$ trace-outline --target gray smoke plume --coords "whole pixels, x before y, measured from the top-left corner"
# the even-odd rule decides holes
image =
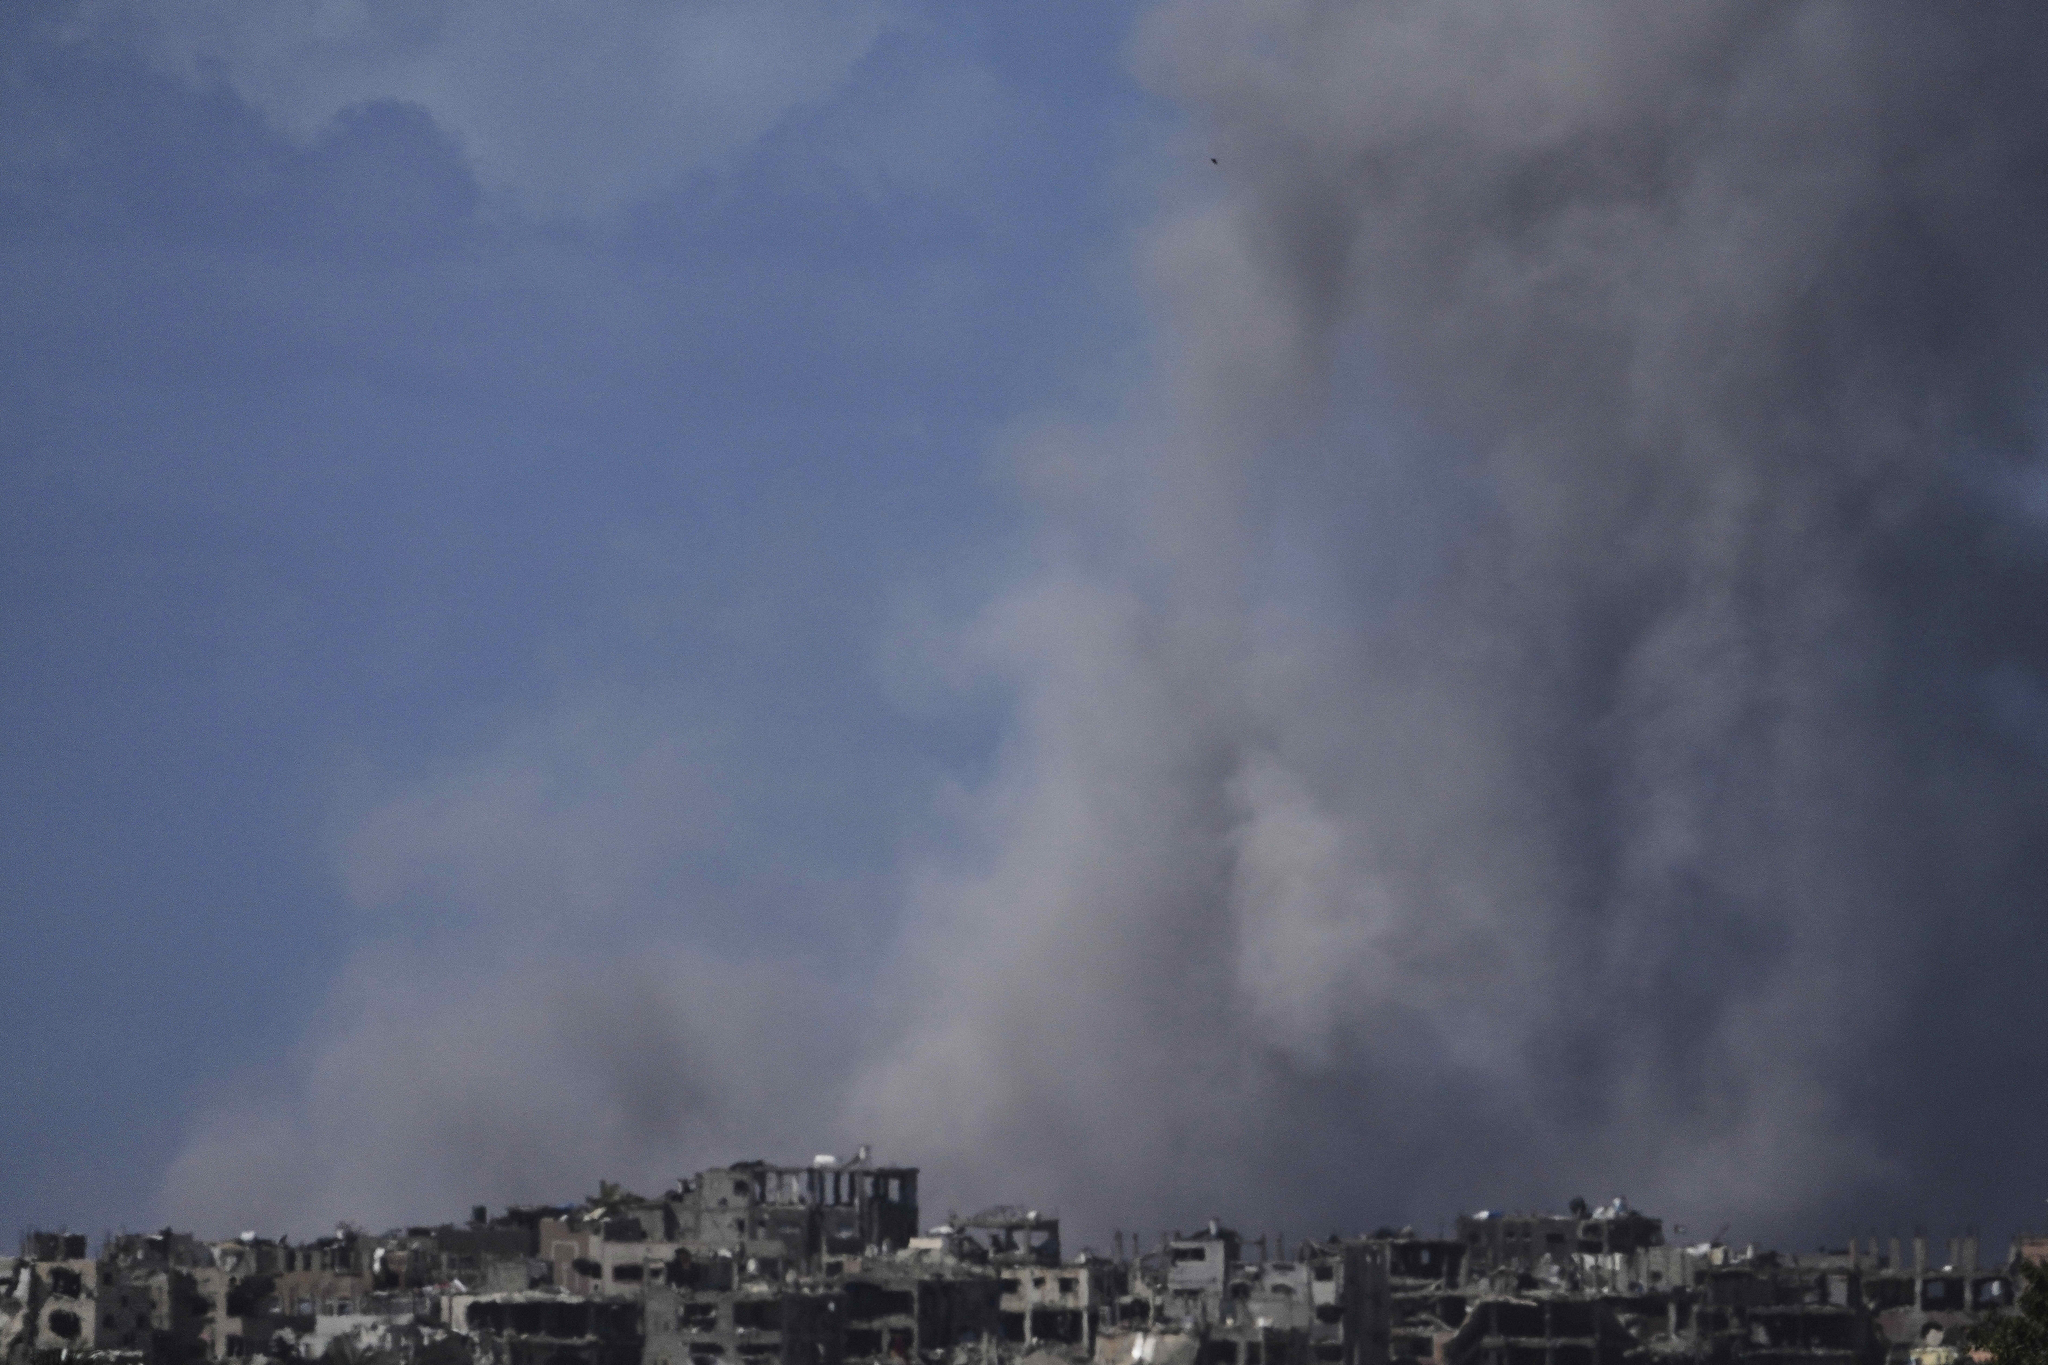
[[[765,1005],[774,1076],[723,1076],[714,1062],[747,1049],[749,992],[700,955],[614,999],[532,970],[452,995],[444,1028],[485,1032],[508,1077],[560,1054],[606,1122],[594,1145],[628,1179],[804,1140],[925,1163],[932,1201],[1057,1203],[1087,1234],[1223,1216],[1295,1233],[1620,1192],[1678,1219],[1733,1217],[1747,1234],[1851,1231],[1845,1217],[2024,1218],[2040,1092],[2033,1030],[2048,822],[2045,486],[2036,454],[2048,212],[2048,20],[2034,3],[1862,0],[1168,0],[1144,20],[1135,57],[1145,80],[1192,112],[1191,183],[1148,241],[1160,340],[1154,376],[1109,427],[1049,427],[1014,453],[1040,532],[1038,570],[966,632],[962,658],[1013,688],[1014,720],[992,782],[961,803],[962,848],[920,867],[861,1043],[800,1011]],[[573,1155],[582,1136],[542,1100],[481,1113],[429,1077],[412,1118],[363,1128],[352,1116],[407,1054],[363,1013],[321,1050],[310,1131],[393,1168],[454,1146],[483,1158],[504,1145],[450,1123],[537,1127],[534,1144]],[[202,1132],[169,1202],[195,1209],[238,1148]],[[510,1192],[569,1169],[566,1155],[475,1194]],[[482,1028],[500,994],[522,1001],[508,1034]]]
[[[2029,1029],[2044,848],[2041,474],[2035,456],[2048,199],[2048,20],[2022,4],[1182,1],[1150,15],[1139,49],[1146,78],[1205,118],[1221,194],[1163,229],[1153,252],[1166,340],[1158,382],[1116,432],[1049,436],[1021,460],[1049,510],[1043,578],[991,610],[979,641],[1016,688],[1019,730],[987,808],[988,861],[930,881],[909,933],[899,1030],[861,1090],[864,1126],[976,1186],[1002,1171],[1107,1220],[1199,1217],[1207,1200],[1248,1215],[1427,1218],[1457,1207],[1623,1190],[1682,1215],[1722,1208],[1754,1230],[1843,1230],[1848,1211],[2022,1218],[2033,1193],[2015,1135],[2040,1118]]]

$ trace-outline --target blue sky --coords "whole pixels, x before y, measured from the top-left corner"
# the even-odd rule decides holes
[[[291,127],[215,68],[187,74],[117,21],[89,30],[74,5],[8,7],[0,196],[5,509],[0,871],[8,924],[7,991],[28,1033],[4,1063],[0,1223],[119,1224],[143,1218],[196,1106],[286,1059],[353,945],[387,928],[347,900],[335,862],[336,833],[364,803],[489,750],[535,718],[597,697],[679,718],[721,754],[725,834],[692,870],[776,923],[872,956],[897,843],[915,832],[934,782],[972,779],[990,760],[994,703],[888,662],[1015,567],[1018,513],[998,452],[1011,424],[1106,403],[1144,338],[1123,258],[1166,115],[1125,74],[1123,6],[880,7],[777,108],[698,162],[598,110],[588,136],[619,144],[624,191],[591,191],[560,166],[499,165],[509,183],[483,183],[455,136],[421,104],[373,98]]]

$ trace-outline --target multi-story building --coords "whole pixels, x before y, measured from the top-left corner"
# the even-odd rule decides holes
[[[367,1234],[347,1226],[309,1243],[245,1236],[211,1245],[174,1232],[109,1237],[96,1256],[78,1234],[29,1234],[18,1257],[0,1260],[0,1365],[197,1365],[203,1361],[345,1360],[350,1365],[1023,1365],[1112,1365],[1624,1365],[1961,1365],[1969,1329],[2014,1308],[2016,1264],[2048,1257],[2048,1239],[2022,1238],[2005,1264],[1981,1264],[1975,1237],[1952,1238],[1938,1262],[1924,1236],[1791,1257],[1722,1245],[1665,1246],[1662,1223],[1616,1202],[1596,1210],[1577,1200],[1568,1215],[1466,1215],[1453,1238],[1421,1238],[1408,1229],[1298,1243],[1247,1241],[1218,1221],[1133,1256],[1066,1255],[1057,1216],[1004,1205],[917,1236],[917,1171],[872,1165],[865,1153],[792,1167],[753,1161],[707,1169],[650,1198],[607,1184],[581,1205],[475,1210],[468,1222]]]
[[[1123,1310],[1121,1325],[1175,1333],[1198,1340],[1198,1365],[1226,1365],[1225,1354],[1238,1365],[1296,1359],[1321,1365],[1384,1365],[1389,1332],[1389,1302],[1385,1248],[1367,1239],[1301,1243],[1295,1259],[1242,1260],[1243,1239],[1213,1220],[1202,1233],[1167,1237],[1160,1252],[1140,1258],[1133,1297],[1144,1300]]]
[[[872,1166],[864,1147],[850,1160],[821,1154],[808,1166],[778,1166],[757,1160],[704,1171],[680,1182],[665,1204],[674,1221],[666,1236],[700,1247],[737,1249],[743,1244],[791,1263],[904,1249],[919,1230],[916,1168]],[[780,1252],[766,1252],[765,1243],[779,1243]]]
[[[1469,1308],[1464,1286],[1465,1243],[1455,1239],[1418,1238],[1411,1229],[1379,1229],[1368,1239],[1383,1248],[1388,1287],[1388,1357],[1394,1361],[1434,1361],[1465,1320]]]
[[[526,1291],[500,1294],[451,1294],[444,1299],[444,1321],[463,1336],[477,1365],[640,1365],[643,1353],[643,1320],[641,1304],[554,1293]]]
[[[1625,1256],[1663,1244],[1663,1222],[1629,1209],[1625,1200],[1617,1197],[1611,1204],[1590,1209],[1583,1200],[1574,1200],[1569,1214],[1507,1214],[1486,1210],[1457,1218],[1457,1238],[1465,1248],[1465,1264],[1470,1274],[1482,1275],[1500,1269],[1534,1274],[1544,1264],[1560,1268],[1574,1265],[1578,1256]]]
[[[869,1261],[858,1272],[764,1275],[728,1255],[715,1255],[695,1273],[648,1287],[645,1294],[648,1365],[733,1365],[739,1361],[805,1362],[928,1360],[964,1344],[993,1343],[998,1333],[999,1284],[989,1270],[961,1263],[908,1257]]]
[[[9,1361],[40,1349],[76,1353],[103,1350],[99,1263],[88,1256],[86,1238],[75,1234],[28,1233],[23,1239],[23,1256],[0,1261],[0,1345]],[[149,1329],[146,1305],[143,1324],[136,1337],[146,1351]]]
[[[1035,1210],[1003,1205],[989,1208],[948,1228],[940,1240],[955,1259],[990,1267],[1000,1290],[996,1331],[998,1340],[1028,1348],[1041,1343],[1092,1351],[1098,1332],[1117,1323],[1118,1301],[1125,1295],[1129,1274],[1121,1261],[1085,1253],[1069,1259],[1062,1256],[1059,1219]]]

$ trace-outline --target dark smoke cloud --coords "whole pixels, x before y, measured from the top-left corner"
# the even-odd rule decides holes
[[[1718,1212],[1750,1235],[1836,1234],[1903,1217],[2022,1221],[2033,1196],[2028,1135],[2045,1115],[2033,1029],[2048,808],[2042,479],[2035,455],[2048,219],[2048,20],[2026,3],[1173,0],[1150,13],[1136,49],[1143,78],[1194,113],[1205,177],[1148,240],[1162,338],[1155,377],[1110,427],[1049,429],[1014,452],[1041,528],[1039,570],[964,633],[962,660],[1013,688],[1014,721],[992,782],[963,803],[957,856],[910,869],[913,889],[864,1042],[773,1010],[784,1079],[831,1075],[826,1109],[724,1102],[739,1079],[683,1066],[604,1149],[648,1169],[746,1153],[708,1150],[751,1118],[792,1153],[862,1140],[929,1167],[936,1200],[1057,1202],[1088,1234],[1221,1215],[1298,1232],[1617,1192],[1698,1226]],[[673,1056],[727,1056],[747,1031],[724,994],[675,987],[649,1007]],[[578,997],[560,994],[491,1052],[578,1074],[609,1047],[542,1044]],[[384,1167],[444,1150],[441,1132],[399,1121],[375,1127]],[[321,1074],[353,1075],[337,1057],[404,1053],[365,1022],[341,1024]],[[225,1146],[203,1133],[180,1170],[202,1173]],[[501,1116],[547,1127],[552,1099]],[[593,1040],[642,1036],[611,1015]]]
[[[991,801],[992,866],[932,890],[910,942],[914,972],[941,984],[903,1016],[868,1121],[982,1185],[1007,1161],[1101,1216],[1194,1217],[1215,1200],[1256,1215],[1429,1218],[1455,1207],[1612,1191],[1781,1233],[1920,1212],[2012,1220],[2032,1201],[2016,1134],[2040,1116],[2027,1030],[2043,857],[2038,429],[2048,25],[2024,5],[1431,3],[1171,3],[1152,15],[1139,50],[1147,78],[1208,119],[1226,196],[1162,231],[1155,258],[1168,334],[1160,386],[1126,430],[1026,456],[1057,509],[1047,574],[992,612],[985,629],[1021,700],[1014,756]],[[930,1093],[947,1097],[939,1139],[925,1138]],[[1390,580],[1386,549],[1429,566]]]

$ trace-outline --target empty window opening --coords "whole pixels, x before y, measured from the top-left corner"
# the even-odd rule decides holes
[[[1082,1316],[1078,1311],[1059,1309],[1036,1309],[1031,1316],[1031,1334],[1034,1339],[1069,1344],[1078,1344],[1083,1338]]]

